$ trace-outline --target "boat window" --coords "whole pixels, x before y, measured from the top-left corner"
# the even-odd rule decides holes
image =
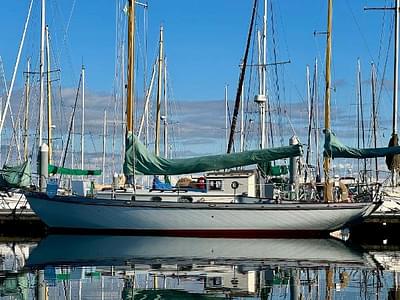
[[[222,190],[223,188],[222,180],[209,180],[208,182],[208,186],[209,190]]]

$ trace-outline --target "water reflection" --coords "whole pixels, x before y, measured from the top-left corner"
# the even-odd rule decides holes
[[[30,243],[1,244],[0,299],[219,299],[223,298],[234,299],[400,299],[397,274],[400,264],[400,253],[394,250],[385,252],[377,251],[366,252],[359,247],[350,246],[338,240],[330,239],[306,239],[302,240],[286,239],[222,239],[155,237],[60,235],[50,235],[37,245]]]

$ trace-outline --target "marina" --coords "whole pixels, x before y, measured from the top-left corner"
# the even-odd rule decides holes
[[[386,0],[377,7],[373,0],[340,2],[335,0],[293,2],[280,0],[218,1],[146,1],[120,0],[91,2],[75,0],[25,0],[0,3],[5,18],[0,18],[1,37],[0,50],[0,300],[167,299],[254,299],[267,300],[400,299],[400,148],[398,140],[398,111],[400,23],[400,0]]]

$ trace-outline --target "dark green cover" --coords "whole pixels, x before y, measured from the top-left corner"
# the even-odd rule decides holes
[[[73,175],[82,176],[86,176],[93,175],[97,176],[101,175],[102,171],[100,170],[91,170],[73,169],[69,168],[59,167],[49,164],[48,167],[48,173],[51,174]]]
[[[26,161],[19,165],[13,166],[4,165],[4,166],[0,173],[0,186],[8,188],[21,188],[28,187],[31,182],[31,170],[29,161]]]
[[[337,138],[334,133],[329,130],[325,130],[325,134],[324,155],[333,158],[351,158],[360,159],[380,157],[384,157],[388,155],[400,154],[400,146],[389,147],[375,148],[367,148],[361,149],[349,147],[340,142]]]
[[[190,158],[182,159],[167,159],[156,156],[148,151],[135,135],[127,133],[126,148],[124,166],[124,174],[128,176],[133,174],[134,170],[136,174],[151,175],[173,175],[197,173],[202,172],[226,169],[237,167],[263,163],[267,161],[271,161],[291,157],[301,156],[301,145],[295,145],[284,147],[269,149],[247,151],[239,153],[235,153],[219,155],[213,155]]]

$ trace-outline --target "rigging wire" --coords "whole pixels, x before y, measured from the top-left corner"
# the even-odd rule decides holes
[[[280,138],[281,146],[284,142],[283,138],[282,125],[282,115],[281,117],[282,112],[280,94],[279,76],[278,73],[278,66],[276,63],[274,66],[275,80],[275,84],[277,96],[277,103],[278,125],[278,130]],[[272,32],[273,50],[273,54],[274,62],[277,62],[277,47],[275,31],[274,13],[272,1],[270,1],[271,28]],[[272,141],[272,145],[273,143],[273,139]]]

